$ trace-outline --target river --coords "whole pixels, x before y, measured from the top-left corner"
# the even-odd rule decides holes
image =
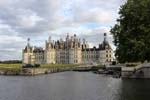
[[[25,76],[27,77],[21,76],[0,76],[0,100],[148,100],[149,97],[150,99],[150,80],[141,80],[131,79],[133,80],[125,79],[127,80],[120,79],[116,79],[109,76],[100,75],[91,73],[92,72],[63,72],[59,73],[56,73],[47,75],[35,76]]]

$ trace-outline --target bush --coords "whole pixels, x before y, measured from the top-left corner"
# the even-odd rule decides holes
[[[21,67],[25,68],[36,68],[40,67],[40,64],[26,64]]]

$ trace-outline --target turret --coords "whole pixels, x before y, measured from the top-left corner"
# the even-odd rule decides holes
[[[107,35],[108,34],[104,33],[104,42],[108,41],[107,40]]]
[[[86,42],[84,38],[83,40],[83,44],[84,46]]]
[[[89,45],[87,41],[86,42],[86,48],[89,48]]]
[[[69,33],[67,33],[66,41],[70,40],[69,39]]]
[[[109,45],[108,41],[107,40],[107,35],[108,34],[104,33],[104,39],[103,44],[104,46]]]
[[[27,48],[30,48],[30,38],[28,38],[27,41]]]
[[[87,48],[86,47],[86,41],[87,40],[83,39],[83,49]]]
[[[30,52],[30,47],[31,49],[30,44],[30,38],[28,38],[27,41],[27,52]]]
[[[74,34],[74,39],[76,39],[76,34]]]
[[[51,37],[50,35],[48,38],[49,39],[45,41],[45,45],[46,47],[45,46],[46,50],[48,50],[52,48],[52,44]]]
[[[66,46],[64,47],[68,49],[69,47],[69,33],[67,33],[66,42]]]
[[[51,36],[49,36],[48,41],[51,42]]]
[[[104,33],[104,39],[101,45],[99,45],[99,48],[105,50],[107,48],[111,48],[107,40],[107,35],[108,34]]]

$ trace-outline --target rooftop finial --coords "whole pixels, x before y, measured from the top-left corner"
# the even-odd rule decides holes
[[[104,33],[104,36],[107,36],[107,33]]]
[[[69,37],[69,33],[67,33],[67,37]]]
[[[84,37],[83,42],[84,45],[86,41]]]
[[[106,41],[107,33],[104,33],[104,41]]]
[[[51,36],[49,36],[48,40],[51,41]]]
[[[28,44],[30,44],[30,38],[28,38],[27,41]]]
[[[66,41],[67,40],[68,42],[69,38],[69,33],[67,33]]]
[[[30,38],[28,38],[27,41],[27,47],[30,47]]]

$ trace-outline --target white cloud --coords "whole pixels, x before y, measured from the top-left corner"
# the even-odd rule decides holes
[[[13,1],[15,2],[17,0],[4,0],[0,0],[0,6],[3,7],[10,5],[12,2],[13,4]]]
[[[13,43],[18,42],[24,42],[24,39],[22,37],[16,36],[11,36],[5,35],[1,35],[0,43],[7,44],[7,43],[11,43],[15,42]]]
[[[21,25],[24,25],[22,26],[27,28],[30,27],[34,27],[38,22],[42,20],[43,19],[36,15],[31,15],[27,16],[21,16],[21,23],[20,21]]]
[[[39,41],[45,41],[41,39],[46,39],[48,35],[50,35],[55,38],[55,39],[59,37],[63,37],[69,32],[72,34],[76,34],[80,36],[81,38],[85,38],[93,44],[97,44],[103,40],[103,33],[105,32],[109,33],[110,27],[114,25],[115,21],[118,16],[117,12],[120,5],[121,5],[126,1],[124,0],[91,0],[93,1],[87,0],[0,0],[0,53],[1,55],[0,60],[3,59],[21,59],[21,51],[24,46],[25,46],[26,42],[25,42],[28,37],[30,36],[31,40],[36,40],[40,39]],[[108,40],[112,43],[112,36],[109,34]],[[33,45],[34,43],[36,41],[33,41]],[[41,44],[43,43],[38,43]]]

